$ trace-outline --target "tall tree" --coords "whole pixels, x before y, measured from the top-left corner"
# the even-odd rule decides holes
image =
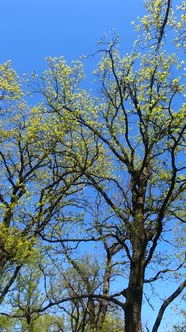
[[[183,80],[183,62],[163,46],[167,27],[179,28],[181,24],[172,24],[171,19],[175,23],[174,14],[169,1],[154,0],[146,3],[147,13],[136,29],[141,33],[133,52],[128,55],[123,56],[119,54],[116,39],[107,44],[103,42],[100,51],[102,58],[94,73],[98,79],[99,89],[99,95],[95,97],[81,89],[74,83],[77,77],[81,77],[78,70],[74,79],[73,69],[65,63],[64,59],[49,59],[49,69],[43,81],[48,82],[41,89],[47,101],[47,111],[56,113],[61,120],[66,118],[79,125],[86,145],[86,137],[94,136],[92,143],[103,148],[98,151],[102,159],[102,170],[89,166],[88,158],[82,162],[82,156],[77,154],[73,156],[78,160],[78,166],[87,182],[87,193],[89,187],[101,196],[114,216],[102,225],[105,230],[110,241],[110,246],[120,244],[122,253],[128,261],[128,282],[119,294],[110,296],[111,301],[118,296],[118,300],[125,313],[125,324],[126,332],[142,331],[142,304],[145,285],[153,283],[166,274],[177,271],[182,271],[184,256],[181,263],[171,258],[165,257],[161,251],[166,250],[168,240],[173,244],[172,232],[178,220],[184,223],[183,195],[186,185],[184,174],[185,168],[183,156],[183,150],[185,146],[185,106],[183,102],[184,85]],[[153,332],[157,331],[166,308],[183,290],[186,282],[182,280],[174,292],[165,298],[154,323]],[[171,51],[174,46],[170,44],[171,40],[167,38]],[[141,38],[146,46],[142,49]],[[121,301],[121,295],[126,299]],[[152,274],[153,269],[157,271]]]
[[[183,242],[176,238],[175,231],[182,232],[182,226],[185,221],[183,196],[186,186],[184,157],[185,139],[185,115],[183,69],[184,61],[175,55],[175,50],[179,49],[179,57],[184,42],[183,29],[184,20],[182,3],[178,8],[177,18],[174,14],[170,0],[154,0],[145,2],[147,12],[136,27],[139,34],[131,54],[120,55],[117,37],[107,43],[102,41],[98,52],[99,62],[94,74],[97,83],[95,92],[88,92],[81,87],[81,81],[84,77],[82,62],[74,61],[70,67],[63,58],[48,58],[48,68],[33,88],[38,91],[42,100],[40,104],[31,109],[21,100],[22,94],[14,72],[6,65],[0,68],[10,79],[1,80],[3,108],[9,113],[2,113],[1,141],[2,147],[0,154],[4,186],[1,187],[1,220],[0,237],[1,273],[2,279],[0,299],[3,300],[28,257],[33,257],[39,240],[48,256],[52,251],[60,261],[65,262],[64,277],[68,294],[63,291],[61,295],[47,297],[48,302],[38,312],[43,312],[51,307],[71,301],[72,308],[79,311],[78,305],[85,299],[91,320],[95,302],[99,303],[100,315],[94,330],[98,332],[103,328],[107,310],[111,304],[118,305],[124,312],[126,332],[142,332],[143,326],[142,309],[145,298],[152,307],[149,292],[149,285],[158,292],[158,281],[174,277],[174,287],[168,288],[163,295],[152,328],[153,332],[158,331],[166,309],[181,293],[186,285],[183,272],[184,257],[183,252]],[[95,288],[89,275],[75,257],[93,249],[92,243],[96,244],[103,255],[106,265],[102,290]],[[72,267],[72,275],[78,277],[79,283],[70,283],[68,262]],[[116,266],[116,276],[112,278],[113,266]],[[81,282],[84,287],[80,289]]]

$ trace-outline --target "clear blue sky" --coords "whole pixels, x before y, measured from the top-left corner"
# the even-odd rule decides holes
[[[20,74],[24,72],[30,72],[35,69],[41,71],[45,66],[44,59],[48,56],[59,56],[63,55],[69,60],[79,57],[82,54],[90,53],[96,49],[96,43],[104,33],[109,34],[113,28],[121,37],[121,45],[124,51],[131,46],[132,29],[130,22],[135,19],[138,15],[142,16],[144,12],[143,0],[2,0],[0,8],[0,30],[1,34],[0,53],[0,63],[10,59],[12,60],[12,65]]]

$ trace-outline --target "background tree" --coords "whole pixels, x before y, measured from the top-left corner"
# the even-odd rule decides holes
[[[186,317],[186,312],[184,310],[180,310],[179,315],[180,319],[182,316],[182,320],[181,318],[180,321],[179,325],[175,326],[177,325],[174,325],[173,330],[173,331],[178,332],[184,332],[184,331],[186,327],[185,319]]]
[[[11,308],[11,312],[8,314],[3,314],[0,316],[2,321],[2,326],[7,332],[14,327],[16,331],[27,332],[35,332],[41,329],[45,330],[46,332],[55,331],[62,331],[65,329],[63,317],[58,315],[55,315],[49,312],[42,312],[42,307],[46,304],[48,300],[47,295],[45,291],[45,277],[41,268],[40,268],[44,263],[38,255],[35,264],[33,264],[33,260],[30,264],[25,264],[22,268],[17,277],[14,286],[14,291],[10,292],[10,294],[7,299],[6,304],[8,308]],[[10,329],[9,324],[11,327]]]
[[[72,205],[72,196],[74,200],[74,205],[78,205],[75,197],[76,193],[83,188],[83,184],[80,179],[80,175],[70,160],[69,155],[72,150],[71,145],[66,144],[67,139],[66,135],[70,137],[70,130],[67,129],[67,124],[59,123],[56,117],[42,114],[42,108],[35,107],[31,109],[19,98],[14,96],[14,90],[18,93],[8,76],[10,86],[7,87],[8,92],[2,91],[3,108],[6,106],[6,110],[2,109],[0,130],[1,134],[1,142],[0,159],[2,184],[0,190],[0,213],[1,217],[0,232],[0,256],[1,260],[0,273],[1,282],[0,291],[0,302],[1,302],[16,278],[19,271],[29,257],[34,255],[34,247],[36,244],[38,236],[50,221],[52,229],[52,221],[54,217],[60,219],[60,214],[63,215],[62,210],[65,206]],[[11,71],[8,66],[8,75]],[[13,96],[8,94],[10,90]],[[64,158],[61,157],[64,151]],[[94,163],[93,159],[89,163]],[[10,96],[13,99],[9,101]]]

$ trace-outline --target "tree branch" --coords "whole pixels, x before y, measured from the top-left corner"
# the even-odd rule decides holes
[[[176,290],[176,291],[167,298],[163,303],[159,311],[155,322],[153,327],[152,332],[157,332],[163,316],[166,309],[171,302],[180,295],[180,294],[186,286],[186,279]]]

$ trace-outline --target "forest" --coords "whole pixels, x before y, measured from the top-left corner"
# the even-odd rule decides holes
[[[174,7],[170,0],[145,1],[146,15],[132,23],[137,37],[130,53],[123,53],[118,34],[101,38],[94,55],[95,68],[91,75],[86,74],[83,58],[68,63],[63,56],[58,58],[48,57],[45,71],[19,76],[8,61],[0,65],[0,172],[1,176],[0,193],[0,332],[158,332],[167,321],[167,332],[185,332],[184,290],[185,286],[185,247],[184,243],[186,171],[185,157],[186,137],[186,125],[184,53],[185,41],[185,1]]]

